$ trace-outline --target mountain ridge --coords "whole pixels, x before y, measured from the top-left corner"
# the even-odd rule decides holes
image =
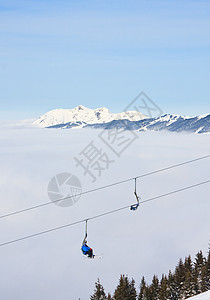
[[[130,111],[119,113],[111,113],[107,108],[103,107],[95,109],[91,109],[87,108],[82,105],[78,105],[78,106],[72,109],[58,109],[52,110],[46,113],[39,117],[40,118],[33,123],[40,127],[49,127],[67,123],[72,122],[76,123],[79,122],[84,122],[87,124],[106,123],[115,120],[127,119],[135,121],[140,120],[147,117],[140,112],[134,111]]]
[[[207,114],[193,117],[187,116],[182,116],[170,114],[166,114],[158,117],[150,118],[137,111],[131,111],[113,114],[108,109],[104,107],[96,109],[90,109],[80,105],[75,108],[69,110],[61,109],[53,110],[41,116],[33,124],[39,127],[68,129],[75,128],[90,128],[111,129],[115,128],[127,130],[145,131],[149,130],[158,131],[164,130],[174,132],[183,132],[206,133],[210,133],[210,114]]]

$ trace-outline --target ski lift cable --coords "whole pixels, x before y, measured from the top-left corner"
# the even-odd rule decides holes
[[[98,218],[124,210],[130,208],[130,205],[128,205],[123,207],[100,214],[81,220],[71,223],[56,227],[43,231],[29,235],[19,238],[5,242],[0,244],[0,247],[10,244],[18,242],[31,238],[55,231],[62,229],[79,224],[85,222],[86,222],[87,225],[87,221],[92,220]],[[152,201],[177,193],[197,187],[205,184],[210,183],[210,180],[209,180],[201,182],[179,189],[157,196],[141,201],[140,205],[148,202]]]
[[[51,204],[54,203],[65,200],[75,197],[83,195],[101,190],[107,188],[125,183],[131,181],[135,179],[141,178],[152,175],[168,170],[178,167],[195,162],[201,160],[205,159],[210,157],[210,155],[206,155],[198,158],[187,161],[167,167],[160,169],[147,173],[134,177],[103,186],[90,190],[82,192],[81,193],[70,196],[52,201],[47,202],[37,205],[23,209],[8,213],[5,214],[0,216],[0,219],[8,217],[19,214],[25,212],[43,207]]]

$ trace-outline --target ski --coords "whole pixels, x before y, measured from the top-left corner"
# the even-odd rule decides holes
[[[94,255],[94,257],[90,257],[86,256],[84,258],[92,260],[97,259],[102,259],[103,258],[103,254],[98,254],[100,255]]]

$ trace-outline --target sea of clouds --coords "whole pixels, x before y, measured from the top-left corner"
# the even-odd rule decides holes
[[[90,260],[83,257],[80,249],[84,234],[84,223],[15,243],[0,247],[1,257],[0,267],[2,275],[0,285],[2,299],[19,299],[23,300],[48,299],[54,300],[79,299],[88,299],[94,288],[94,283],[99,277],[106,291],[113,293],[121,273],[135,279],[137,289],[143,274],[149,283],[154,274],[168,273],[169,269],[174,269],[179,259],[191,254],[193,258],[200,249],[207,255],[209,239],[210,184],[207,184],[140,205],[139,209],[133,212],[128,209],[89,221],[88,232],[88,242],[96,254],[103,254],[103,259]],[[0,127],[0,198],[1,216],[10,212],[41,204],[49,201],[47,190],[49,181],[57,174],[67,172],[78,177],[82,185],[83,192],[137,176],[162,168],[209,154],[210,146],[210,135],[182,134],[163,132],[140,132],[135,140],[118,156],[100,138],[101,130],[79,129],[70,130],[40,129],[22,126]],[[74,206],[62,207],[52,204],[31,211],[0,219],[1,233],[0,243],[2,243],[55,227],[85,219],[121,207],[135,203],[134,188],[134,180],[129,182],[83,195]],[[178,189],[204,181],[209,180],[210,159],[207,159],[142,178],[137,181],[137,189],[142,201]],[[91,142],[112,160],[107,169],[101,171],[101,177],[96,171],[96,179],[93,183],[91,178],[80,166],[76,166],[75,158],[82,158],[82,152]]]

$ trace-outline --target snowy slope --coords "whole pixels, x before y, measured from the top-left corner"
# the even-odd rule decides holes
[[[140,120],[146,118],[141,112],[134,111],[118,113],[118,114],[111,113],[108,109],[104,107],[96,109],[90,109],[80,105],[72,109],[57,109],[50,111],[43,115],[37,120],[33,123],[36,125],[42,127],[49,127],[59,125],[63,125],[68,123],[72,123],[76,125],[81,125],[103,123],[111,122],[113,120],[117,120],[126,119],[134,121]]]
[[[184,117],[176,115],[165,115],[155,119],[152,124],[151,122],[146,128],[152,130],[165,130],[177,132],[186,131],[190,132],[203,133],[210,132],[210,114],[194,117]]]
[[[105,124],[101,124],[87,125],[86,126],[90,127],[110,129],[115,127],[122,128],[126,130],[132,130],[145,131],[149,130],[158,131],[163,131],[161,130],[176,132],[189,132],[202,133],[206,133],[210,132],[210,114],[204,116],[192,117],[184,117],[176,115],[166,114],[166,115],[156,118],[144,119],[139,121],[135,121],[123,120],[119,121],[115,120]]]
[[[210,300],[210,291],[208,291],[203,293],[202,293],[198,295],[188,298],[190,300]]]

